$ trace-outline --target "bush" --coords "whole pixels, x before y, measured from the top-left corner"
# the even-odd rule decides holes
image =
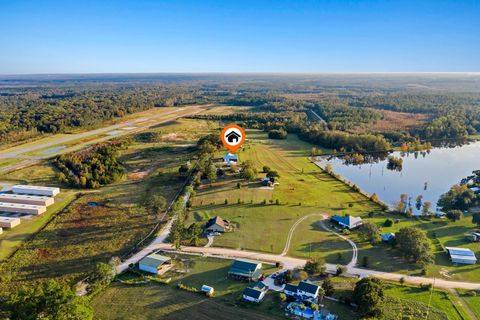
[[[389,219],[386,219],[384,223],[384,226],[387,227],[391,227],[393,225],[393,221]]]

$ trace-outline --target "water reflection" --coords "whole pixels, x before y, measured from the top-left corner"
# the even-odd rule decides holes
[[[422,209],[417,209],[418,198],[423,203],[432,202],[432,210],[436,211],[436,204],[441,194],[445,193],[454,184],[459,182],[473,171],[480,169],[480,141],[470,144],[456,145],[452,143],[445,143],[440,147],[426,151],[406,152],[394,152],[389,155],[402,159],[401,170],[387,170],[389,154],[374,154],[364,155],[364,163],[360,163],[350,156],[347,160],[333,156],[323,157],[318,157],[317,161],[321,165],[330,164],[335,172],[356,184],[365,191],[371,194],[376,193],[379,198],[391,206],[393,206],[401,200],[401,195],[407,195],[402,201],[411,206],[414,214],[419,214]]]

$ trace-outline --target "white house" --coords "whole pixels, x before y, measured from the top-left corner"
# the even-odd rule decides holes
[[[54,204],[54,199],[53,197],[41,196],[36,196],[20,194],[15,194],[1,193],[0,196],[0,202],[26,204],[43,206],[47,207],[48,206]]]
[[[297,295],[304,297],[315,299],[318,297],[319,289],[320,291],[320,286],[314,284],[309,282],[303,281],[302,281],[298,284],[297,291]]]
[[[139,270],[154,274],[163,274],[172,267],[170,258],[156,253],[152,253],[144,258],[139,262]]]
[[[227,231],[230,230],[230,222],[218,216],[216,216],[208,221],[205,227],[205,231],[206,233],[217,232],[222,232],[222,233]]]
[[[262,301],[265,296],[266,292],[266,290],[264,290],[256,288],[247,287],[243,292],[243,296],[242,294],[243,299],[247,301],[252,302],[258,303]]]
[[[14,185],[12,188],[13,193],[22,194],[37,195],[53,197],[60,193],[60,189],[55,187],[34,186],[26,185]]]
[[[236,165],[238,162],[238,157],[235,155],[231,153],[228,153],[224,155],[223,158],[224,163],[229,166],[234,165]]]
[[[287,283],[284,288],[283,291],[286,295],[291,296],[295,296],[297,293],[298,287],[295,285]]]
[[[477,259],[473,251],[467,248],[451,247],[446,247],[447,252],[450,256],[451,261],[455,263],[468,264],[476,264],[477,260]]]
[[[22,221],[18,218],[10,217],[6,217],[0,216],[0,227],[5,228],[13,228],[20,224],[21,222]]]

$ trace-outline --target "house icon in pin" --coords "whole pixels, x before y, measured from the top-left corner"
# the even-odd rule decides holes
[[[232,131],[226,135],[226,138],[229,143],[235,143],[233,142],[237,143],[239,141],[240,135],[234,131]]]

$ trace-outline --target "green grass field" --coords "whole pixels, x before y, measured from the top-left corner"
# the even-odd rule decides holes
[[[216,238],[213,246],[221,246],[279,253],[283,250],[289,229],[297,220],[306,215],[321,213],[336,214],[347,213],[364,216],[373,211],[378,211],[379,207],[341,182],[324,173],[307,158],[312,146],[291,134],[287,140],[269,140],[262,131],[248,131],[247,136],[248,141],[239,154],[240,161],[252,160],[259,171],[266,165],[280,174],[279,185],[272,190],[262,187],[259,182],[243,183],[242,189],[238,189],[236,185],[240,180],[230,177],[226,177],[211,185],[206,183],[198,191],[193,201],[193,207],[187,223],[194,222],[203,224],[207,218],[218,215],[235,223],[237,230]],[[307,242],[300,237],[294,236],[290,253],[296,256],[320,255],[332,262],[340,251],[348,259],[349,253],[345,251],[349,248],[342,242],[321,231],[312,231],[311,224],[316,222],[313,218],[301,224],[295,233],[301,235],[308,234]],[[259,173],[258,178],[263,177],[265,174]],[[327,247],[333,251],[324,252]],[[278,198],[279,205],[274,204]],[[324,239],[326,243],[319,244]],[[229,204],[225,205],[225,198]],[[265,200],[266,204],[261,203]]]
[[[35,234],[32,240],[28,241],[10,258],[0,263],[0,271],[4,280],[0,282],[0,291],[6,293],[21,285],[30,285],[35,282],[53,278],[70,283],[81,278],[94,267],[96,261],[108,262],[112,256],[120,256],[128,251],[153,228],[159,217],[148,214],[144,206],[146,196],[157,193],[171,201],[186,179],[178,174],[178,167],[192,158],[193,153],[189,147],[163,143],[145,143],[135,142],[122,152],[121,160],[128,171],[123,180],[96,190],[75,190],[83,195],[61,215],[56,215],[46,227],[37,233],[32,226],[31,234]],[[45,163],[12,172],[0,177],[2,181],[14,183],[43,184],[54,184],[54,169]],[[208,125],[199,121],[197,135],[201,134]],[[23,240],[19,236],[15,238],[20,244]],[[98,206],[89,206],[93,201]],[[35,226],[39,226],[40,219]]]

